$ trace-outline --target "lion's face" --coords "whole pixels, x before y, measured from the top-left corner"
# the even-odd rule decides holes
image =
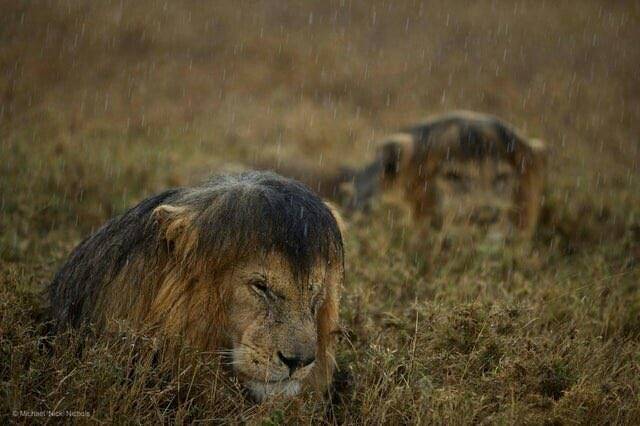
[[[463,240],[473,239],[491,242],[504,240],[527,241],[535,229],[542,201],[546,158],[546,145],[542,140],[526,138],[508,124],[493,116],[466,111],[458,111],[434,117],[425,123],[389,137],[379,146],[375,161],[355,175],[352,200],[370,200],[370,189],[380,183],[383,190],[401,187],[405,200],[411,205],[416,223],[443,230],[436,235]]]
[[[453,159],[442,162],[430,180],[433,187],[435,203],[435,214],[444,231],[454,236],[459,234],[463,235],[480,234],[489,238],[501,240],[510,235],[513,230],[511,217],[516,207],[515,201],[518,182],[518,176],[511,163],[499,158],[484,158],[480,160],[467,160]]]
[[[229,272],[225,278],[226,284],[232,288],[228,306],[234,307],[228,314],[231,362],[235,373],[250,391],[255,399],[261,400],[270,395],[278,394],[289,396],[298,393],[302,383],[314,368],[318,354],[318,313],[325,298],[328,268],[322,264],[315,267],[303,282],[296,280],[285,258],[277,253],[273,253],[242,263]]]

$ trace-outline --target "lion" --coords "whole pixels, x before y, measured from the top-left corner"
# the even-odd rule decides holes
[[[380,147],[376,160],[354,179],[356,203],[370,195],[374,179],[382,188],[399,187],[412,208],[414,219],[449,232],[476,230],[494,238],[516,237],[527,240],[531,237],[536,227],[541,206],[544,185],[546,148],[542,140],[525,138],[513,127],[495,116],[467,111],[459,111],[433,117],[424,123],[390,136]]]
[[[277,168],[281,173],[298,177],[322,195],[338,202],[346,213],[366,209],[381,192],[400,189],[404,200],[409,204],[414,221],[429,229],[435,228],[451,234],[479,233],[500,240],[508,238],[530,239],[538,222],[544,187],[546,148],[542,140],[526,138],[512,126],[495,116],[469,111],[457,111],[431,117],[423,123],[405,129],[386,138],[380,143],[374,160],[360,169],[343,168],[333,173],[318,173],[288,166]]]
[[[198,186],[172,189],[147,199],[106,224],[76,247],[49,286],[50,302],[54,317],[61,326],[77,327],[90,323],[99,332],[115,331],[123,321],[135,328],[153,329],[158,335],[174,337],[197,350],[230,353],[232,371],[257,402],[273,396],[294,396],[307,385],[319,390],[327,389],[332,379],[340,294],[344,277],[344,251],[338,213],[301,183],[269,172],[252,172],[217,176]]]

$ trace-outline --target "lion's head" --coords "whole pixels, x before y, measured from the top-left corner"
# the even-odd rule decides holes
[[[335,212],[303,185],[271,173],[250,172],[232,176],[219,176],[198,187],[172,190],[144,201],[120,217],[113,220],[78,246],[53,280],[50,290],[52,306],[59,321],[77,325],[89,320],[102,330],[110,330],[123,321],[139,326],[152,326],[165,335],[182,337],[189,345],[205,351],[223,351],[228,353],[234,372],[258,400],[274,394],[293,395],[307,382],[323,387],[330,381],[333,367],[333,336],[338,326],[338,301],[343,278],[343,246]]]
[[[360,204],[372,197],[373,180],[383,188],[398,187],[402,189],[406,200],[411,204],[415,219],[451,233],[477,233],[501,239],[510,236],[529,237],[535,228],[539,213],[544,179],[545,147],[541,141],[524,137],[507,124],[493,116],[468,112],[455,112],[432,118],[424,123],[389,137],[381,144],[375,161],[359,173],[354,180],[355,201]]]

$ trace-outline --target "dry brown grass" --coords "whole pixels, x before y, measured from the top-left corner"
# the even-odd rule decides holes
[[[88,411],[95,420],[120,422],[193,421],[288,423],[332,422],[343,423],[601,423],[634,424],[640,417],[640,149],[639,8],[636,2],[498,1],[368,2],[339,1],[310,3],[256,2],[93,2],[67,1],[2,2],[0,17],[0,416],[10,417],[13,410]],[[389,200],[380,204],[370,217],[353,219],[347,239],[347,284],[342,309],[345,333],[338,356],[344,379],[332,401],[319,402],[307,396],[281,405],[251,406],[211,358],[188,368],[168,364],[141,335],[104,338],[47,335],[36,296],[80,238],[125,207],[165,187],[188,183],[228,162],[246,162],[257,156],[327,168],[339,163],[358,164],[369,158],[373,139],[427,115],[456,107],[495,113],[548,142],[552,150],[545,214],[531,254],[523,259],[506,250],[455,248],[426,258],[430,243],[415,241],[402,209]]]

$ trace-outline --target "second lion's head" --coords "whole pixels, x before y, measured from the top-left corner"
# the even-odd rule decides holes
[[[498,240],[516,238],[526,240],[530,238],[536,227],[542,201],[545,176],[546,148],[542,141],[524,137],[512,126],[495,116],[465,111],[458,111],[432,117],[422,124],[411,127],[389,137],[381,144],[374,162],[357,174],[353,181],[352,197],[356,206],[365,204],[373,195],[377,185],[387,188],[396,187],[402,190],[405,200],[411,205],[416,221],[441,230],[450,235],[467,236],[476,235]]]

